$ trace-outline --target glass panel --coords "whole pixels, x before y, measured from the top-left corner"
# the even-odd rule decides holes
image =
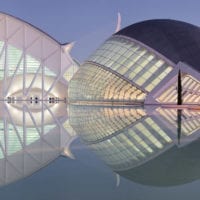
[[[199,130],[200,126],[199,121],[199,112],[195,111],[189,111],[188,113],[187,109],[183,109],[182,111],[181,118],[181,123],[182,135],[184,136],[188,136],[195,132],[195,131]],[[157,110],[160,114],[162,116],[171,124],[171,128],[174,130],[174,134],[177,134],[177,111],[173,109],[169,109],[159,108]]]
[[[148,140],[158,148],[162,148],[163,146],[160,142],[155,136],[150,133],[150,132],[143,124],[139,123],[135,126],[147,139],[148,137]]]
[[[156,55],[144,48],[135,43],[127,38],[123,38],[123,36],[113,36],[102,45],[89,59],[89,61],[92,61],[109,68],[117,72],[135,83],[145,89],[149,92],[155,88],[167,75],[173,68],[167,64]],[[149,79],[153,82],[151,83],[149,80],[148,84],[146,83]],[[153,75],[157,73],[157,76]]]
[[[199,93],[200,86],[200,82],[194,78],[190,75],[182,75],[182,91],[183,103],[187,103],[191,104],[199,102],[200,92]],[[164,91],[156,100],[160,102],[167,103],[176,103],[177,101],[177,81],[175,81],[172,85],[168,86],[170,87]]]
[[[87,63],[83,65],[75,75],[70,83],[69,88],[69,92],[70,100],[78,102],[79,101],[85,101],[89,104],[92,101],[97,101],[101,103],[106,102],[122,101],[120,102],[128,101],[135,101],[140,102],[144,101],[145,95],[136,95],[139,93],[144,93],[128,82],[119,77],[114,74],[103,69],[95,65],[96,64]]]
[[[70,123],[76,132],[81,134],[82,137],[85,141],[90,142],[98,140],[116,133],[117,132],[123,129],[131,124],[137,120],[142,118],[146,113],[142,111],[138,108],[133,111],[130,109],[124,107],[120,109],[119,108],[101,107],[97,107],[89,106],[91,107],[74,106],[70,106],[69,112],[70,114]]]
[[[21,62],[22,64],[22,51],[10,45],[8,45],[7,48],[7,65],[9,70],[8,71],[8,76],[10,76],[14,75],[16,69]],[[20,70],[16,72],[18,73],[16,74],[19,74],[23,72]]]
[[[1,81],[4,77],[4,71],[5,59],[5,55],[4,42],[2,41],[0,41],[0,79]]]

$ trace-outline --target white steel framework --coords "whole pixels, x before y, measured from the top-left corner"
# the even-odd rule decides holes
[[[57,97],[61,99],[67,98],[67,85],[73,75],[76,71],[78,66],[71,57],[66,49],[66,45],[62,45],[43,32],[29,24],[20,20],[5,14],[0,14],[0,31],[1,29],[0,38],[0,99],[5,100],[9,97],[15,97],[15,100],[30,100],[30,96],[34,98],[36,89],[37,91],[37,98],[40,100],[48,100],[48,97],[53,96]]]

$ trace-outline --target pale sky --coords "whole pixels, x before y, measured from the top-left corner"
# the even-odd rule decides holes
[[[38,27],[53,37],[61,43],[77,41],[72,53],[73,57],[82,62],[107,38],[114,32],[116,25],[117,17],[117,13],[120,12],[122,17],[122,27],[141,21],[148,19],[165,18],[175,19],[192,23],[196,25],[200,25],[200,1],[196,0],[120,0],[0,0],[0,11],[16,16]]]

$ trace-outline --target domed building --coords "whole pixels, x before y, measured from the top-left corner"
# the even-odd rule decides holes
[[[171,186],[184,184],[199,179],[198,167],[200,163],[198,158],[199,140],[199,110],[186,109],[178,110],[174,107],[160,106],[160,104],[178,104],[179,83],[181,77],[181,95],[183,104],[198,104],[200,99],[199,91],[200,85],[200,57],[200,31],[199,27],[183,22],[172,20],[149,20],[143,22],[137,23],[125,28],[114,34],[109,38],[86,60],[73,77],[69,85],[70,119],[70,123],[76,132],[87,145],[114,171],[123,176],[129,179],[146,185],[163,186]],[[142,106],[152,104],[156,106]],[[122,106],[124,105],[135,105],[133,106]]]
[[[74,77],[69,87],[70,103],[99,104],[134,104],[138,103],[145,104],[177,104],[177,80],[179,69],[181,72],[182,96],[183,104],[198,104],[200,98],[199,94],[200,60],[199,56],[200,52],[200,31],[199,27],[187,23],[174,20],[150,20],[134,24],[125,28],[114,34],[108,39],[88,58]]]

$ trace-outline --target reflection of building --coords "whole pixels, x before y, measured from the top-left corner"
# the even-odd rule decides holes
[[[151,20],[135,24],[121,30],[113,35],[100,46],[82,66],[71,82],[69,89],[70,99],[71,103],[80,103],[89,104],[93,103],[100,104],[106,103],[113,104],[113,103],[127,104],[139,102],[146,103],[171,103],[175,104],[177,100],[177,79],[178,69],[181,69],[182,74],[183,96],[183,103],[198,103],[200,98],[199,93],[199,89],[200,85],[199,80],[200,75],[198,66],[200,65],[199,53],[200,51],[200,31],[198,27],[186,23],[173,20]]]
[[[199,141],[193,141],[199,138],[199,125],[197,128],[197,123],[200,118],[200,113],[192,110],[182,110],[182,121],[177,122],[178,113],[176,109],[171,109],[167,112],[171,113],[170,121],[166,121],[166,108],[157,108],[149,110],[145,110],[140,107],[124,107],[78,106],[74,105],[70,107],[70,123],[74,129],[88,146],[109,166],[118,173],[126,177],[144,184],[161,185],[173,185],[191,181],[199,177],[195,168],[188,170],[191,166],[191,162],[193,162],[199,166],[200,162],[198,157]],[[181,123],[182,129],[180,138],[178,138],[178,123]],[[193,154],[197,149],[198,151]],[[188,128],[186,133],[186,128]]]
[[[185,145],[192,141],[193,140],[197,139],[199,137],[200,121],[200,112],[199,110],[187,109],[182,109],[181,112],[180,116],[181,118],[181,145]],[[175,135],[177,135],[178,124],[177,121],[177,116],[178,114],[176,109],[164,108],[157,108],[156,111],[159,115],[163,123],[168,127],[170,127],[171,132]]]
[[[162,154],[146,163],[135,168],[123,171],[117,172],[121,175],[131,180],[145,185],[162,186],[162,187],[169,186],[180,185],[192,182],[200,179],[200,174],[199,170],[200,164],[200,159],[199,155],[200,147],[200,141],[197,140],[187,146],[181,148],[177,148],[177,146],[174,146],[170,149]]]
[[[14,109],[10,104],[2,103],[0,105],[2,115],[0,117],[0,186],[10,183],[30,175],[48,164],[62,154],[62,155],[73,158],[73,156],[70,150],[70,145],[77,136],[69,124],[67,112],[65,103],[61,103],[54,105],[58,108],[55,109],[54,106],[50,107],[43,103],[44,110],[38,110],[36,111],[28,107],[24,103],[23,109],[16,111]]]
[[[105,107],[77,106],[75,105],[70,107],[69,111],[70,119],[70,123],[76,132],[90,148],[100,156],[110,167],[116,171],[127,170],[142,164],[146,162],[161,153],[172,147],[177,137],[171,133],[166,125],[165,129],[161,129],[162,123],[155,117],[149,116],[143,108],[139,107],[130,108],[128,107]]]
[[[56,41],[46,34],[29,24],[13,17],[4,14],[0,14],[0,99],[5,99],[10,103],[25,100],[31,103],[37,103],[41,100],[57,101],[67,99],[67,86],[69,81],[77,69],[77,63],[73,61],[69,54],[69,50],[72,44],[61,45]]]

